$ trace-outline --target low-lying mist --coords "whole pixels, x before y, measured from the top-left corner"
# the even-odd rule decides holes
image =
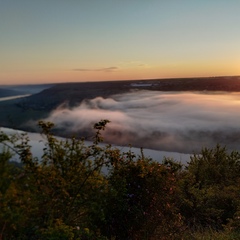
[[[74,135],[90,136],[92,133],[92,125],[102,119],[107,119],[111,121],[104,132],[104,138],[105,142],[126,146],[130,144],[133,146],[168,151],[175,151],[187,153],[197,152],[203,147],[213,147],[217,144],[226,145],[228,149],[235,150],[240,149],[239,145],[240,131],[240,93],[227,93],[223,92],[215,93],[203,92],[199,93],[193,92],[170,92],[148,91],[136,91],[125,94],[115,95],[106,99],[99,97],[89,100],[85,100],[78,106],[74,108],[60,107],[51,113],[51,115],[45,120],[54,122],[65,134]]]

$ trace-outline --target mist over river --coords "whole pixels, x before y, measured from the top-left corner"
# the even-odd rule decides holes
[[[203,147],[213,148],[218,144],[226,146],[228,150],[240,150],[240,92],[166,92],[142,90],[136,90],[127,93],[112,95],[108,98],[104,98],[100,96],[90,99],[86,99],[74,107],[70,107],[65,103],[61,105],[50,113],[48,117],[43,120],[53,122],[56,126],[58,135],[84,137],[89,140],[88,136],[94,136],[93,125],[102,119],[108,119],[110,121],[103,133],[105,143],[110,143],[117,146],[124,151],[129,151],[129,145],[133,146],[132,151],[140,154],[140,148],[142,147],[146,156],[149,156],[161,162],[163,156],[172,157],[178,161],[189,162],[189,154],[199,153]],[[34,133],[29,133],[34,154],[40,158],[41,157],[44,140],[40,134]],[[26,126],[36,126],[37,123],[30,120],[26,124]],[[10,133],[15,130],[7,129],[3,130]],[[86,141],[86,145],[92,142]]]
[[[82,101],[78,106],[71,108],[64,105],[60,106],[50,114],[46,121],[50,121],[55,123],[61,133],[70,134],[80,134],[88,131],[91,132],[93,124],[102,119],[106,119],[111,120],[103,134],[106,142],[127,146],[129,144],[135,147],[140,147],[157,150],[173,152],[191,153],[200,151],[204,147],[214,147],[218,144],[225,146],[230,150],[240,150],[240,93],[222,92],[167,92],[141,90],[117,95],[113,95],[108,98],[98,97]]]

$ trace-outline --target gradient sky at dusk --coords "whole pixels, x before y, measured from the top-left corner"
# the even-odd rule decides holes
[[[179,77],[233,75],[240,75],[240,1],[234,0],[136,0],[0,0],[0,84],[62,82],[108,80],[137,79]]]

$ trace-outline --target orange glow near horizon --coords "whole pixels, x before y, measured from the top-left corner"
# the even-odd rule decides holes
[[[16,72],[5,74],[1,73],[0,75],[2,80],[0,84],[28,84],[68,82],[100,81],[123,80],[153,79],[196,77],[228,76],[236,76],[240,75],[237,64],[221,65],[208,65],[201,66],[204,70],[199,70],[200,66],[192,64],[191,65],[185,64],[173,65],[158,67],[150,66],[146,67],[128,68],[120,68],[116,70],[107,72],[95,71],[79,71],[67,70],[40,72],[41,71],[29,72]]]

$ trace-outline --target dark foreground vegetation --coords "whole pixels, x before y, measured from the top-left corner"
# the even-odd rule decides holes
[[[98,144],[102,141],[101,132],[109,121],[103,120],[94,125],[96,133],[91,146],[86,146],[83,140],[78,140],[74,138],[62,141],[54,137],[51,133],[52,123],[39,122],[40,129],[48,140],[41,159],[33,159],[27,135],[13,136],[8,136],[3,133],[0,134],[0,142],[3,147],[0,156],[0,240],[23,239],[78,240],[97,239],[114,239],[119,240],[136,239],[240,239],[240,152],[228,152],[225,148],[218,145],[213,149],[203,149],[200,154],[192,156],[187,167],[183,167],[178,163],[170,159],[163,159],[162,163],[144,157],[144,152],[139,156],[135,156],[131,149],[127,152],[121,153],[119,149],[109,145],[103,146]],[[13,154],[18,154],[21,161],[21,165],[8,162]]]

